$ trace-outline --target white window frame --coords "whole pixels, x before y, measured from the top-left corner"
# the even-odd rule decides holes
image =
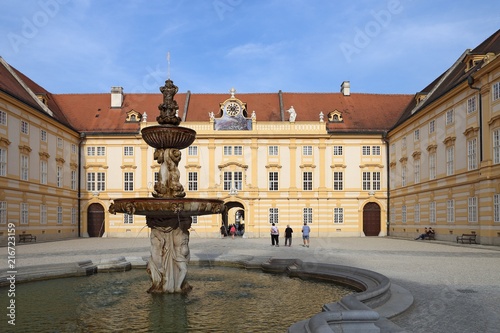
[[[381,154],[381,147],[379,146],[372,146],[372,155],[376,156],[380,156]]]
[[[450,223],[454,223],[455,221],[455,215],[454,200],[452,199],[448,200],[447,201],[447,222]]]
[[[134,172],[124,172],[123,177],[124,183],[123,184],[124,191],[134,191]]]
[[[96,156],[106,156],[106,147],[102,146],[97,146],[96,149]]]
[[[21,154],[20,159],[21,159],[20,178],[20,179],[24,181],[28,181],[29,179],[29,156],[24,154]]]
[[[429,134],[431,134],[435,132],[435,120],[431,120],[429,123]]]
[[[223,152],[224,156],[231,156],[232,154],[233,147],[231,146],[224,146],[223,148]]]
[[[96,154],[96,147],[92,146],[88,146],[87,149],[87,156],[95,156]]]
[[[310,171],[304,171],[303,174],[303,185],[302,187],[303,191],[312,191],[313,189],[313,173]]]
[[[436,179],[436,157],[437,157],[435,152],[433,152],[429,154],[429,179],[432,180]]]
[[[271,224],[273,223],[278,224],[279,220],[279,209],[277,208],[269,208],[269,223]]]
[[[7,118],[8,120],[7,113],[5,111],[1,110],[0,111],[0,125],[6,126],[7,124]]]
[[[420,223],[420,205],[418,202],[416,205],[415,203],[414,212],[414,222],[416,223]]]
[[[468,166],[468,170],[473,170],[477,169],[478,165],[477,160],[477,138],[471,138],[473,139],[467,141],[467,154]]]
[[[71,189],[73,190],[77,190],[77,171],[75,170],[71,170]]]
[[[344,173],[341,171],[334,171],[333,176],[333,190],[336,191],[343,191],[344,189],[343,181],[344,177],[343,178]]]
[[[493,220],[495,223],[499,223],[500,221],[500,194],[494,194],[493,197]]]
[[[343,146],[340,146],[336,145],[338,146],[333,146],[333,155],[336,156],[342,156],[343,154]]]
[[[59,188],[63,187],[63,168],[61,166],[57,166],[56,171],[56,184]]]
[[[340,224],[344,223],[344,208],[340,207],[335,207],[333,212],[334,218],[333,220],[334,224]]]
[[[450,125],[454,123],[454,111],[453,109],[446,111],[446,125]]]
[[[47,131],[42,129],[40,131],[40,140],[43,142],[47,142]]]
[[[415,129],[417,130],[414,130],[414,141],[418,141],[420,140],[420,136],[419,133],[420,135],[419,129]]]
[[[78,211],[76,207],[72,207],[71,210],[71,223],[72,225],[76,225],[77,223]]]
[[[41,204],[40,207],[40,224],[47,224],[47,206],[45,204]]]
[[[401,219],[402,223],[407,223],[407,206],[405,205],[402,206],[402,210]]]
[[[305,207],[304,209],[303,207],[303,221],[301,222],[308,224],[312,224],[313,220],[313,209],[309,207]]]
[[[429,203],[429,223],[434,224],[436,223],[436,203],[437,202],[433,201]]]
[[[189,146],[188,149],[188,156],[197,156],[198,154],[198,146]]]
[[[7,149],[0,147],[0,176],[1,176],[5,177],[7,174]]]
[[[478,222],[477,205],[477,197],[469,197],[468,200],[468,222],[471,223],[476,223]]]
[[[234,146],[233,149],[234,155],[237,156],[242,156],[243,154],[243,147],[241,146]]]
[[[307,145],[302,147],[302,155],[305,156],[312,156],[313,154],[313,147],[311,145]]]
[[[495,129],[493,132],[492,137],[493,143],[492,141],[493,157],[493,163],[495,164],[499,164],[500,162],[500,127],[499,129]]]
[[[451,146],[446,148],[446,168],[447,176],[453,175],[454,173],[454,146]]]
[[[414,160],[414,183],[416,184],[420,183],[420,159],[416,159],[418,160]]]
[[[123,216],[123,224],[133,224],[134,222],[134,216],[135,215],[131,214],[124,213]]]
[[[57,137],[57,141],[56,145],[57,143],[57,148],[63,148],[63,139],[61,137]]]
[[[48,162],[45,160],[41,160],[40,163],[40,184],[42,184],[46,185],[48,182]]]
[[[7,214],[7,202],[5,201],[0,201],[0,224],[7,224],[7,219],[8,221]]]
[[[20,206],[20,224],[25,225],[29,223],[29,204],[27,203],[21,203]]]
[[[188,172],[188,191],[198,191],[198,172],[195,172],[192,171]]]
[[[58,225],[62,225],[63,223],[63,210],[62,206],[57,206],[57,223]]]
[[[278,191],[279,189],[279,173],[276,171],[272,171],[268,172],[268,187],[269,191]]]
[[[500,99],[500,81],[495,83],[494,83],[492,87],[492,101],[495,101]]]
[[[124,146],[124,156],[134,156],[134,147],[132,146]]]
[[[279,154],[279,147],[277,146],[268,146],[268,155],[271,156],[278,156]]]
[[[21,120],[21,125],[20,132],[23,134],[28,135],[29,133],[29,123],[23,120]]]
[[[362,155],[365,156],[370,156],[371,151],[371,147],[369,146],[362,146]]]
[[[105,191],[106,187],[106,174],[103,172],[87,172],[87,191],[93,192],[97,191],[100,192]]]
[[[471,97],[467,100],[467,114],[469,114],[473,113],[477,111],[477,96],[475,95]]]

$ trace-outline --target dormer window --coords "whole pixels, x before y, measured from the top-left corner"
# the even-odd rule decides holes
[[[134,110],[130,110],[132,111],[127,112],[127,115],[126,122],[140,122],[141,118],[142,118],[141,114]]]
[[[465,71],[467,72],[468,71],[474,67],[480,62],[486,59],[488,55],[482,54],[468,54],[465,59],[464,62],[466,63],[466,67]]]
[[[45,106],[48,106],[48,99],[46,95],[44,94],[37,94],[37,97],[41,103],[42,102]]]
[[[343,122],[343,118],[341,112],[337,110],[334,110],[328,114],[328,121],[331,122],[337,123],[341,123]]]

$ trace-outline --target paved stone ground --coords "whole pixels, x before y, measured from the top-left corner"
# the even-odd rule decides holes
[[[420,333],[474,332],[491,333],[500,332],[500,248],[478,245],[465,245],[446,242],[406,240],[386,237],[350,238],[311,238],[311,248],[300,247],[300,239],[295,238],[292,247],[284,247],[281,239],[281,247],[272,247],[268,238],[252,239],[237,238],[209,239],[199,237],[196,232],[192,232],[190,242],[192,260],[216,258],[220,256],[252,256],[282,258],[298,258],[304,261],[330,263],[353,266],[375,271],[385,275],[395,283],[407,289],[414,295],[415,301],[413,306],[405,313],[391,320],[409,332]],[[149,256],[149,240],[144,238],[83,238],[56,242],[19,244],[16,248],[16,263],[18,267],[44,264],[63,263],[90,260],[96,263],[103,259],[108,259],[120,256]],[[7,248],[0,248],[3,258],[0,262],[0,269],[7,269]]]

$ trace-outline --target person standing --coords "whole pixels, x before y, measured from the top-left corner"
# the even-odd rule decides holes
[[[272,245],[273,246],[279,247],[279,230],[275,223],[272,223],[272,226],[270,231],[271,235]]]
[[[309,247],[309,240],[310,228],[307,224],[307,222],[304,222],[304,224],[302,228],[302,233],[303,243],[305,243],[301,246]]]
[[[234,224],[233,224],[230,229],[230,233],[233,240],[235,238],[236,230],[236,228]]]
[[[285,246],[287,246],[287,243],[290,248],[292,241],[292,237],[293,229],[289,226],[291,225],[287,225],[286,229],[285,230]]]

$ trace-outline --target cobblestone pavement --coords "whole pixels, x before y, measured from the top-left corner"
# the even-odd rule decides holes
[[[295,258],[312,262],[325,262],[362,268],[375,271],[385,275],[393,282],[409,290],[415,298],[413,306],[405,313],[391,320],[399,326],[415,333],[423,332],[428,333],[466,332],[495,333],[500,331],[500,248],[491,246],[469,245],[435,241],[416,241],[385,237],[349,238],[312,238],[310,248],[302,247],[300,239],[295,238],[291,247],[272,247],[268,238],[251,239],[238,237],[234,240],[230,238],[202,238],[192,231],[190,242],[192,260],[203,259],[214,259],[220,256],[250,256],[281,258]],[[149,238],[81,238],[56,242],[20,244],[16,246],[16,263],[17,267],[46,264],[63,263],[90,260],[96,263],[103,259],[115,258],[121,256],[133,257],[140,256],[149,256]],[[3,246],[0,250],[4,259],[0,261],[0,269],[7,269],[7,248]],[[281,237],[280,242],[285,243]]]

